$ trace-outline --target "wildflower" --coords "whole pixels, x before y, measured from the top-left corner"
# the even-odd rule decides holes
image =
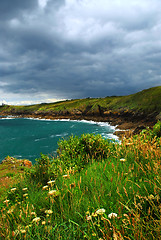
[[[6,199],[3,203],[8,203],[10,201]]]
[[[53,212],[53,211],[49,209],[50,210],[46,210],[45,213],[48,214],[52,214]]]
[[[8,210],[7,213],[11,214],[14,210],[14,208],[12,208]]]
[[[54,196],[55,197],[61,194],[60,193],[60,192],[56,190],[52,190],[48,192],[49,197],[50,196]]]
[[[36,213],[35,212],[31,212],[31,215],[36,215]]]
[[[23,194],[23,198],[24,197],[28,196],[27,192],[26,194]]]
[[[47,223],[44,221],[42,221],[42,225],[45,225]]]
[[[109,219],[117,217],[117,214],[115,213],[110,213],[108,216],[108,218],[111,218]]]
[[[123,158],[120,159],[121,162],[125,162],[127,160]]]
[[[92,220],[92,216],[90,215],[88,216],[86,216],[86,220],[88,221]]]
[[[27,230],[23,229],[19,231],[23,234],[27,232],[25,231]]]
[[[16,191],[16,188],[12,188],[11,191],[12,192]]]
[[[70,178],[70,175],[63,175],[63,178]]]
[[[48,188],[47,184],[46,186],[43,186],[42,190],[44,190],[48,189]]]
[[[101,215],[105,213],[105,209],[99,209],[95,212],[97,215]]]
[[[41,220],[40,217],[37,217],[33,219],[32,222],[39,222]]]
[[[21,189],[24,191],[25,191],[28,189],[26,188]]]
[[[97,214],[96,213],[92,213],[93,218],[94,217],[97,217]]]
[[[51,184],[55,183],[55,180],[51,180],[46,183],[49,185],[53,185]]]

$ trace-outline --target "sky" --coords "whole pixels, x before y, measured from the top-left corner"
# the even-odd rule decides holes
[[[161,0],[64,0],[0,0],[0,102],[11,104],[28,104],[44,102],[53,102],[57,100],[92,97],[103,97],[117,95],[127,95],[152,87],[161,85]]]

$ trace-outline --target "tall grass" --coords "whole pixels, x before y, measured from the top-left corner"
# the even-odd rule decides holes
[[[33,168],[25,173],[27,177],[8,192],[8,196],[4,200],[1,210],[0,226],[2,239],[93,239],[112,239],[116,240],[125,239],[160,239],[161,221],[160,217],[161,209],[161,186],[160,182],[161,170],[161,139],[159,135],[159,131],[154,131],[159,128],[155,126],[153,131],[147,130],[136,136],[132,136],[128,138],[123,138],[120,144],[111,142],[102,138],[98,135],[82,135],[80,138],[71,136],[68,140],[59,142],[58,157],[54,158],[42,155]],[[161,125],[158,121],[157,125]]]

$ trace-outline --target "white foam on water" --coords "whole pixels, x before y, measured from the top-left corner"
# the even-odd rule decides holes
[[[28,118],[22,118],[25,119],[35,120],[42,121],[51,121],[58,122],[56,121],[67,122],[80,122],[89,124],[98,125],[98,126],[108,128],[108,131],[116,132],[115,131],[118,125],[114,126],[111,125],[107,122],[98,122],[91,120],[79,120],[63,119],[54,119],[38,118],[34,118],[30,117]],[[115,135],[111,133],[105,134],[107,133],[104,133],[100,134],[106,138],[108,138],[118,140],[118,137]],[[57,137],[63,137],[68,135],[68,133],[63,133],[65,134],[60,134],[54,135]],[[5,117],[7,118],[0,118],[3,119],[15,119],[15,117],[9,116]],[[40,141],[40,139],[36,139],[35,141]],[[55,136],[51,136],[49,137],[53,137]],[[116,130],[119,131],[119,129]]]
[[[105,133],[101,134],[101,135],[107,139],[113,139],[117,141],[119,141],[119,137],[111,133],[103,134]]]
[[[47,138],[38,138],[40,139],[36,139],[33,141],[37,142],[38,141],[45,140]]]
[[[4,120],[17,119],[15,117],[10,116],[6,117],[0,118],[0,120]]]

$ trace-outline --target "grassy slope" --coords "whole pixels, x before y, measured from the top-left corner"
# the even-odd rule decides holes
[[[36,111],[41,112],[53,111],[56,112],[67,110],[71,112],[72,111],[76,109],[81,111],[85,111],[88,107],[90,107],[90,111],[95,111],[98,109],[98,105],[103,108],[104,111],[112,110],[113,111],[131,110],[138,111],[142,111],[146,113],[156,112],[160,113],[161,111],[161,86],[144,90],[135,94],[130,95],[126,96],[113,97],[99,98],[94,98],[78,99],[70,100],[59,102],[46,104],[46,103],[34,105],[26,106],[1,106],[0,111],[4,111],[9,113],[11,110],[15,109],[15,112],[20,111],[18,112],[29,113]]]
[[[21,179],[19,183],[12,186],[17,188],[10,189],[5,196],[6,201],[2,201],[0,207],[1,212],[0,219],[0,239],[17,239],[38,240],[43,239],[50,240],[54,239],[67,240],[74,240],[83,239],[87,240],[138,239],[143,240],[160,239],[160,221],[161,193],[160,177],[161,149],[161,138],[157,137],[151,130],[149,130],[137,136],[133,136],[128,139],[124,138],[120,144],[109,142],[99,136],[94,136],[89,134],[77,139],[72,137],[67,141],[60,142],[59,147],[59,157],[54,159],[50,159],[44,156],[39,159],[38,164],[34,166],[26,172],[26,178]],[[108,214],[115,213],[117,217],[111,219]],[[97,214],[97,210],[104,210],[101,215]],[[161,123],[156,125],[161,129]],[[80,163],[85,167],[81,169]],[[46,183],[49,179],[54,181]],[[42,188],[45,184],[45,190]],[[65,159],[69,159],[66,163]]]

